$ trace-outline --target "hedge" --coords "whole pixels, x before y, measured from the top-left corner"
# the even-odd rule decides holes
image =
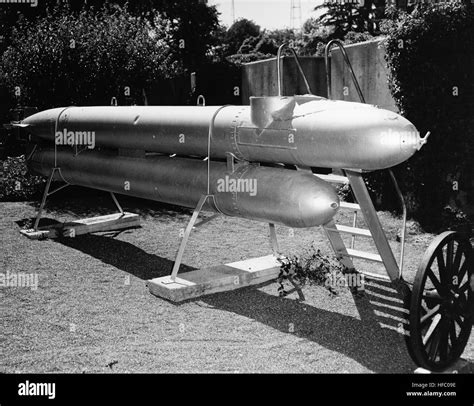
[[[401,114],[413,123],[423,136],[427,131],[431,132],[428,143],[407,162],[395,168],[395,172],[406,195],[409,212],[426,230],[436,230],[442,227],[452,227],[463,223],[469,227],[468,210],[474,203],[474,184],[472,178],[474,171],[474,14],[472,7],[460,4],[446,4],[448,5],[420,7],[410,14],[403,13],[389,24],[387,38],[385,42],[386,58],[389,70],[389,87]],[[381,189],[381,181],[375,186]]]

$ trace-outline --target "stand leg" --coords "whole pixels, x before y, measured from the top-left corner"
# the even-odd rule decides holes
[[[280,252],[277,238],[275,226],[273,223],[269,223],[270,237],[270,239],[272,247],[273,255],[276,257],[278,257]]]
[[[202,226],[216,218],[221,214],[217,213],[205,219],[194,225],[194,228],[197,228]]]
[[[122,215],[124,215],[124,212],[115,195],[113,192],[110,192],[112,198],[117,208]]]
[[[49,177],[48,178],[46,186],[43,195],[39,210],[38,211],[35,221],[34,226],[34,231],[38,231],[38,227],[41,216],[46,202],[46,200],[49,194],[49,191],[54,174],[57,168],[53,168],[51,173]]]
[[[186,229],[178,251],[170,278],[172,282],[175,282],[177,274],[178,274],[183,254],[190,234],[196,221],[201,210],[204,204],[208,200],[209,195],[203,195],[200,199],[195,209]]]

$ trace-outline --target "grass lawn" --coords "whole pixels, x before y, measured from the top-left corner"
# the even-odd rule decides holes
[[[391,287],[383,282],[367,281],[365,295],[356,298],[346,289],[336,297],[320,286],[304,286],[305,301],[299,301],[296,293],[283,298],[278,296],[276,282],[208,296],[176,305],[151,295],[145,285],[145,280],[169,274],[179,245],[181,229],[185,228],[191,211],[146,201],[118,196],[125,210],[141,214],[142,227],[118,233],[101,233],[57,240],[32,241],[18,233],[21,226],[35,215],[38,202],[0,202],[1,272],[38,273],[39,283],[37,291],[27,287],[1,288],[0,372],[220,372],[411,373],[416,367],[408,355],[400,328],[404,315],[400,301]],[[227,217],[219,217],[191,234],[181,271],[270,254],[271,250],[267,224]],[[52,197],[44,214],[45,218],[63,221],[110,213],[115,209],[109,195],[99,192],[83,195],[81,189],[75,189],[72,196],[62,191]],[[328,254],[332,252],[320,228],[291,230],[282,226],[276,226],[281,248],[286,255],[299,254],[313,244]],[[411,280],[433,235],[422,233],[410,222],[406,251],[406,279]],[[399,244],[395,240],[401,221],[388,213],[379,213],[394,251],[398,256]],[[474,363],[474,339],[473,335],[462,357]],[[369,243],[361,238],[355,248],[370,250]],[[350,223],[349,215],[340,213],[341,220]],[[370,263],[366,269],[376,270]]]

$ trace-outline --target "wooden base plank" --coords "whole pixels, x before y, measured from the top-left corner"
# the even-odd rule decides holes
[[[167,276],[153,279],[146,282],[150,292],[154,295],[174,302],[178,302],[214,293],[233,290],[266,282],[277,278],[280,271],[280,262],[272,255],[201,269],[184,273],[179,275],[174,282]]]
[[[34,231],[34,229],[20,230],[20,233],[31,239],[57,238],[61,236],[68,237],[74,237],[80,235],[96,232],[113,231],[131,227],[135,227],[140,225],[140,219],[138,214],[124,212],[123,214],[117,213],[89,218],[77,220],[71,222],[59,223],[44,227],[39,228],[38,231]]]

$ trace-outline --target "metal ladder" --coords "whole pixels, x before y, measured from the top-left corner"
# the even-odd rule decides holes
[[[334,219],[322,226],[335,253],[342,264],[349,269],[354,269],[352,258],[361,259],[377,263],[383,263],[389,276],[365,271],[360,272],[370,278],[394,282],[400,280],[402,276],[406,225],[406,206],[392,170],[387,170],[393,183],[403,210],[403,221],[401,237],[401,246],[399,263],[397,263],[369,194],[361,172],[346,170],[341,171],[342,175],[333,170],[331,175],[314,174],[318,177],[330,183],[339,184],[349,184],[356,203],[340,202],[340,208],[354,212],[351,226],[336,224]],[[337,45],[340,49],[345,63],[348,67],[350,72],[361,102],[365,104],[365,100],[342,42],[338,40],[332,40],[325,46],[325,61],[328,92],[328,98],[331,98],[331,82],[329,62],[329,51],[333,45]],[[368,238],[373,238],[378,254],[355,249],[356,236]],[[358,214],[360,211],[368,229],[357,227]],[[347,248],[340,233],[351,235],[351,241],[350,248]]]

